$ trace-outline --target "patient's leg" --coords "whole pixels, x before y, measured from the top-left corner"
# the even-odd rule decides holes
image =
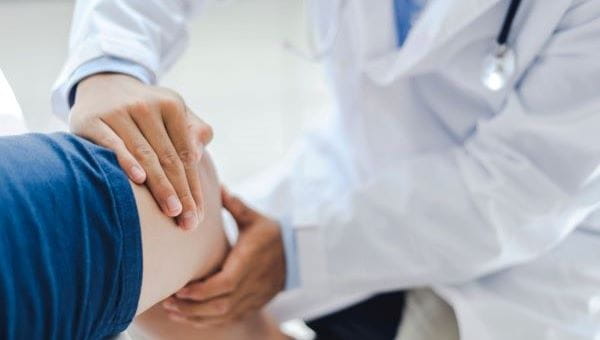
[[[141,293],[137,313],[139,314],[158,302],[171,295],[190,281],[205,276],[215,270],[222,261],[227,250],[227,243],[223,228],[221,216],[220,186],[215,171],[208,155],[204,156],[199,169],[205,201],[205,218],[198,228],[192,231],[186,231],[177,227],[173,220],[162,213],[152,197],[146,187],[132,184],[138,210],[142,235],[143,259],[143,277]]]
[[[113,152],[68,134],[32,134],[0,138],[0,299],[3,307],[0,311],[0,339],[104,339],[124,330],[134,317],[174,293],[188,282],[206,275],[218,267],[227,250],[220,217],[220,195],[217,178],[207,157],[200,167],[206,204],[206,218],[196,231],[183,231],[161,213],[146,189],[131,184],[119,166]]]
[[[205,218],[198,228],[192,231],[185,231],[177,227],[173,220],[163,214],[146,188],[142,186],[133,185],[135,198],[137,202],[141,225],[143,246],[143,281],[138,310],[138,315],[154,305],[155,306],[138,317],[136,323],[138,332],[144,334],[146,338],[182,339],[274,339],[281,338],[276,324],[268,320],[265,315],[257,313],[233,325],[202,330],[194,329],[189,326],[171,321],[160,304],[157,304],[184,286],[189,281],[203,277],[216,270],[226,254],[227,244],[222,224],[219,182],[210,159],[207,154],[199,167],[205,203]]]
[[[263,340],[288,339],[279,330],[275,322],[263,313],[256,313],[248,316],[244,319],[232,324],[228,324],[223,326],[200,329],[194,328],[186,324],[178,323],[169,319],[165,310],[160,305],[156,305],[148,311],[138,317],[131,328],[131,334],[135,339],[152,340],[160,339],[179,340],[195,340],[200,339],[223,340],[227,339],[234,340],[252,340],[250,339]]]

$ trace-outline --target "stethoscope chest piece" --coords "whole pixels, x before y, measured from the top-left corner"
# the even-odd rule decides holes
[[[504,88],[511,79],[514,74],[516,67],[516,59],[514,51],[506,45],[497,45],[496,49],[494,52],[484,59],[483,68],[481,78],[482,83],[490,90],[494,91],[498,91]]]
[[[495,49],[489,56],[484,59],[484,63],[482,68],[481,79],[483,85],[491,91],[498,91],[505,88],[515,73],[516,65],[516,58],[514,50],[508,45],[508,39],[514,19],[520,6],[521,0],[511,0],[509,7],[504,19],[501,29],[495,42]]]

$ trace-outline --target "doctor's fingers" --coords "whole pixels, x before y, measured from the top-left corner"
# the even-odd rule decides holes
[[[191,313],[183,313],[180,311],[172,310],[168,310],[168,315],[171,320],[190,325],[196,328],[204,328],[220,326],[226,324],[239,321],[252,312],[257,312],[260,308],[260,306],[255,306],[252,296],[249,294],[238,298],[238,303],[232,305],[223,304],[226,306],[217,312],[211,315],[203,315]]]
[[[225,187],[222,187],[221,194],[222,192],[222,203],[224,208],[230,213],[237,223],[239,228],[242,230],[256,222],[260,218],[260,214],[251,208],[246,205],[242,200],[235,196],[229,193]]]
[[[180,299],[172,297],[166,300],[163,304],[163,306],[168,312],[187,317],[214,317],[223,316],[231,312],[231,311],[234,306],[233,302],[235,299],[232,293],[227,295],[221,296],[205,301],[197,301]]]
[[[99,119],[96,119],[88,124],[78,135],[106,148],[110,149],[115,153],[120,166],[127,174],[132,181],[138,184],[142,184],[146,179],[146,173],[134,156],[130,153],[122,139],[106,123]]]
[[[112,128],[122,139],[126,147],[134,156],[141,165],[147,174],[146,179],[146,184],[164,213],[168,216],[176,216],[181,212],[182,206],[175,193],[174,189],[161,166],[154,150],[131,117],[125,114],[113,115],[101,119]]]
[[[184,228],[193,230],[198,224],[200,219],[198,214],[197,199],[201,200],[200,180],[197,165],[200,156],[197,147],[191,143],[184,114],[172,112],[168,123],[164,120],[162,111],[166,109],[171,110],[185,110],[185,108],[169,107],[163,105],[153,106],[142,104],[132,109],[131,116],[138,127],[156,154],[158,162],[152,162],[149,166],[159,167],[166,175],[170,183],[175,190],[176,196],[169,192],[166,196],[161,195],[162,187],[155,193],[149,180],[150,189],[157,199],[166,200],[171,213],[178,216],[178,225]],[[171,136],[182,135],[177,143],[178,151]],[[188,175],[194,185],[195,192],[193,194]],[[179,211],[175,210],[177,200],[179,203]],[[170,126],[171,131],[167,131]]]
[[[198,142],[205,146],[209,144],[212,140],[214,135],[212,127],[203,120],[196,115],[188,108],[186,108],[188,115],[187,115],[189,123],[189,127],[191,131],[191,135],[196,138],[198,138],[197,142]]]
[[[249,275],[249,273],[252,268],[251,264],[246,262],[243,254],[241,254],[238,248],[234,247],[227,256],[221,270],[203,280],[197,281],[190,283],[176,293],[175,296],[180,299],[187,299],[200,302],[209,300],[221,296],[235,294],[239,290],[244,290],[245,287],[244,282]]]
[[[204,151],[204,146],[209,143],[212,138],[212,128],[202,121],[196,118],[189,110],[182,101],[180,102],[168,102],[162,105],[161,112],[164,125],[166,129],[185,172],[188,186],[184,189],[189,189],[192,195],[193,201],[197,206],[197,210],[199,214],[199,221],[203,220],[204,207],[204,203],[198,166]],[[185,202],[184,204],[184,215],[186,211]]]

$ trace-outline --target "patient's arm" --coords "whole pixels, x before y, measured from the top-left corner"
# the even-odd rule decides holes
[[[201,162],[199,171],[201,178],[205,208],[205,219],[194,231],[185,231],[177,227],[174,221],[164,215],[156,204],[150,193],[145,187],[132,184],[140,218],[143,246],[143,281],[137,313],[136,328],[138,333],[142,333],[145,339],[271,339],[285,338],[278,330],[275,324],[267,319],[264,314],[255,314],[233,325],[229,325],[219,328],[200,330],[171,321],[159,303],[193,280],[204,277],[218,268],[225,256],[228,247],[222,224],[221,213],[220,186],[215,170],[207,153]]]

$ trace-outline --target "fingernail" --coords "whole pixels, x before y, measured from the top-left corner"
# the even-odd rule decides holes
[[[144,180],[145,176],[145,174],[141,167],[137,166],[139,165],[136,165],[132,166],[130,171],[132,178],[135,182],[141,182]]]
[[[168,315],[169,319],[170,319],[177,322],[184,322],[187,320],[184,317],[174,314],[169,313]]]
[[[177,197],[178,196],[172,195],[166,199],[167,209],[172,213],[177,213],[181,210],[182,206],[181,203]]]
[[[176,305],[174,303],[166,301],[166,302],[163,303],[163,307],[166,309],[174,311],[178,311],[178,309]]]
[[[199,222],[198,221],[198,217],[196,213],[191,211],[189,211],[185,213],[181,216],[183,227],[186,229],[193,229],[197,227]]]
[[[180,290],[176,293],[177,298],[178,297],[183,298],[188,297],[190,292],[189,289],[185,288],[184,288]]]

